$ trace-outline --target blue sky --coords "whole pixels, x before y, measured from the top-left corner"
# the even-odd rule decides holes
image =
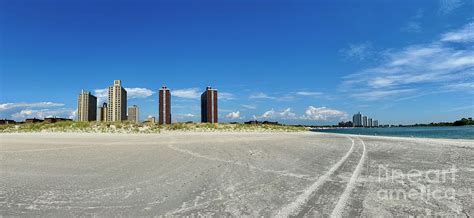
[[[220,121],[275,120],[286,123],[330,124],[349,119],[358,111],[384,123],[401,124],[444,121],[450,121],[474,115],[474,7],[473,0],[409,1],[158,1],[106,1],[46,0],[40,1],[4,0],[0,3],[0,117],[21,120],[27,117],[61,116],[74,118],[77,98],[81,89],[89,90],[105,101],[103,90],[119,78],[129,91],[129,105],[136,104],[141,108],[141,119],[157,115],[157,90],[165,83],[172,91],[172,114],[175,121],[200,120],[199,95],[209,84],[220,91],[219,111]]]

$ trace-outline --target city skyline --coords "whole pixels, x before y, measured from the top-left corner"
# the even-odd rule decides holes
[[[124,2],[114,3],[98,2],[91,8],[90,3],[45,1],[41,2],[27,1],[31,7],[12,1],[2,2],[2,10],[0,27],[4,32],[0,54],[1,73],[0,118],[22,120],[26,118],[54,116],[77,119],[77,90],[86,89],[97,97],[97,108],[107,101],[107,89],[112,79],[121,79],[127,92],[129,105],[140,105],[140,120],[145,120],[148,116],[159,117],[158,100],[159,84],[168,84],[173,100],[171,107],[173,122],[200,121],[200,96],[202,88],[211,84],[219,89],[219,122],[240,122],[256,119],[292,124],[326,125],[352,120],[351,114],[361,111],[379,119],[381,124],[407,124],[451,121],[474,116],[473,77],[472,70],[474,66],[472,1],[459,0],[457,4],[442,4],[438,1],[422,2],[372,2],[360,5],[356,2],[336,3],[329,6],[316,2],[280,2],[272,4],[253,2],[205,2],[201,5],[189,5],[167,2]],[[104,13],[109,16],[94,19]],[[28,88],[18,89],[19,83]],[[50,86],[51,80],[59,80]]]

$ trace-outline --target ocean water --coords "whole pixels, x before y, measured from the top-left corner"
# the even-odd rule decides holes
[[[315,129],[311,131],[321,132],[340,133],[345,134],[368,135],[388,136],[403,137],[437,138],[458,139],[474,139],[474,126],[464,126],[456,127],[451,126],[447,127],[402,127],[380,128],[353,128]]]

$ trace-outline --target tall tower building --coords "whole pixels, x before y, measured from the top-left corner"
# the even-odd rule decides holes
[[[90,93],[91,92],[86,92],[82,90],[78,98],[77,121],[95,121],[97,118],[97,98]]]
[[[125,89],[121,86],[121,80],[115,80],[114,85],[109,87],[108,94],[107,122],[108,121],[115,122],[119,121],[117,122],[123,121],[127,119],[127,93]]]
[[[373,122],[373,126],[376,127],[378,127],[379,126],[378,121],[379,120],[374,120]]]
[[[368,118],[368,127],[372,127],[373,125],[372,118]]]
[[[133,106],[128,108],[128,117],[127,119],[132,122],[139,123],[139,107],[137,105],[133,105]]]
[[[218,92],[216,89],[212,89],[209,85],[209,87],[207,87],[205,92],[202,93],[201,98],[201,122],[218,123]]]
[[[362,116],[362,125],[363,127],[367,127],[368,125],[368,121],[367,116]]]
[[[353,123],[354,127],[361,127],[362,125],[362,115],[359,111],[358,113],[353,115]]]
[[[99,116],[98,120],[102,122],[106,122],[107,120],[107,103],[104,102],[102,106],[103,107],[99,107]]]
[[[171,97],[170,90],[165,86],[163,86],[159,91],[159,123],[160,125],[165,124],[171,124]]]

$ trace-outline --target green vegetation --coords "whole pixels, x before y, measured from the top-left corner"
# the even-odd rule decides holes
[[[470,125],[474,125],[474,120],[473,122],[472,118],[463,118],[454,122],[441,122],[437,123],[423,124],[416,124],[413,126],[459,126]]]
[[[28,132],[67,132],[100,133],[143,133],[147,134],[154,133],[158,133],[166,131],[177,131],[200,132],[289,132],[306,131],[306,128],[299,126],[273,125],[264,124],[260,125],[234,124],[220,123],[221,124],[203,123],[174,123],[170,125],[146,124],[140,124],[129,122],[85,122],[66,121],[49,124],[51,123],[14,124],[4,125],[0,125],[0,132],[3,133]]]

